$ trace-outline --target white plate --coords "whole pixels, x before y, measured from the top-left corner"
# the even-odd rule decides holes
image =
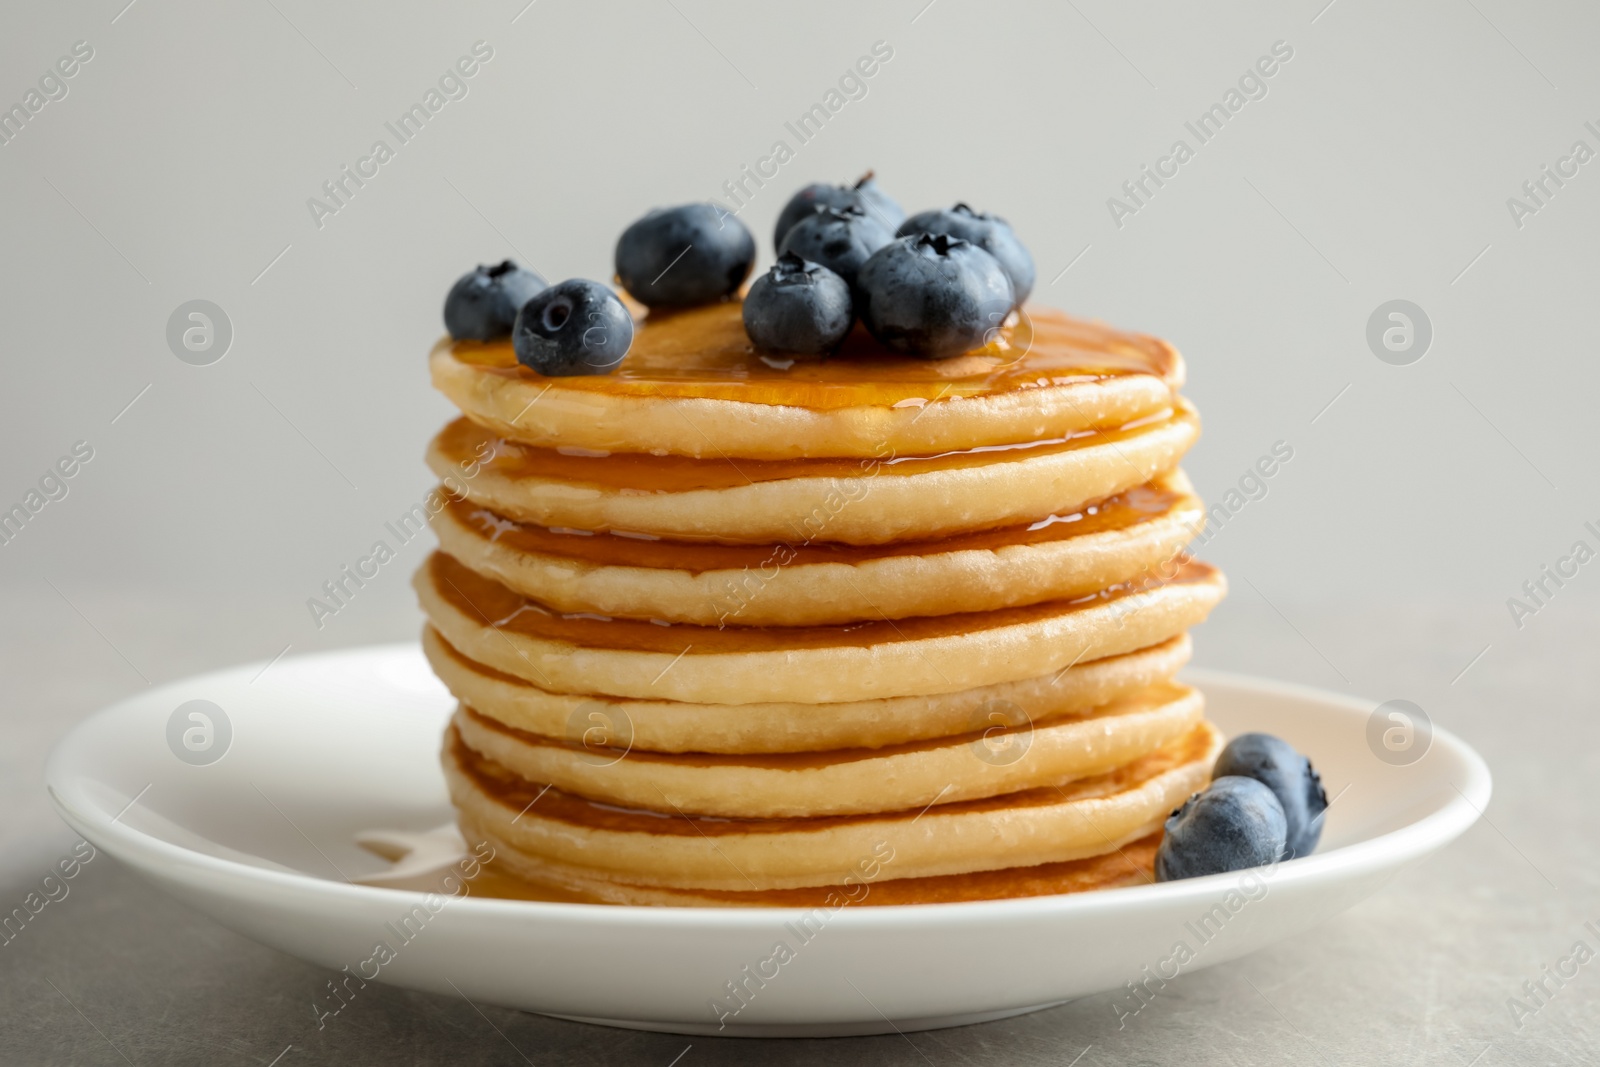
[[[197,910],[251,938],[307,960],[406,987],[588,1021],[692,1034],[812,1036],[908,1031],[1000,1018],[1131,983],[1156,992],[1162,977],[1224,962],[1305,930],[1376,891],[1398,870],[1463,833],[1490,800],[1490,776],[1481,758],[1457,738],[1436,729],[1426,755],[1405,767],[1385,763],[1368,744],[1372,703],[1250,677],[1194,671],[1186,678],[1206,691],[1210,717],[1229,735],[1249,728],[1278,734],[1312,756],[1335,800],[1318,854],[1279,865],[1268,877],[1233,875],[1067,896],[946,905],[846,907],[824,917],[787,909],[660,909],[424,896],[344,881],[381,875],[389,866],[354,842],[374,829],[426,832],[452,820],[436,756],[451,702],[412,644],[304,657],[195,677],[112,706],[79,725],[54,751],[46,773],[51,795],[64,818],[83,836]],[[226,713],[204,751],[204,730],[178,707],[191,699],[211,701]],[[184,761],[168,742],[181,751],[186,728],[206,766]],[[730,998],[728,982],[742,982],[743,998]],[[1125,1011],[1141,1003],[1129,990]]]

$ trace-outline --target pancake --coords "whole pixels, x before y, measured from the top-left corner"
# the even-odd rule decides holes
[[[789,818],[918,809],[931,803],[979,799],[1101,774],[1145,755],[1193,729],[1204,711],[1198,691],[1163,683],[1085,713],[1037,720],[1021,705],[996,705],[975,716],[967,731],[949,737],[878,748],[770,755],[662,754],[604,745],[619,741],[602,722],[563,738],[547,738],[513,730],[462,706],[453,724],[464,746],[531,782],[546,784],[581,797],[636,809],[742,818]]]
[[[552,691],[719,704],[776,702],[822,703],[948,693],[1060,671],[1081,660],[1129,652],[1166,641],[1203,619],[1223,595],[1225,584],[1219,571],[1195,560],[1172,561],[1150,579],[1080,598],[991,611],[819,627],[706,627],[557,613],[472,571],[447,554],[434,552],[413,580],[425,613],[447,642],[470,659]]]
[[[705,460],[671,456],[578,453],[569,447],[546,449],[507,441],[464,417],[450,424],[432,441],[426,456],[430,468],[455,492],[503,517],[540,526],[637,533],[683,540],[747,544],[799,540],[874,545],[1031,523],[1137,487],[1174,468],[1200,434],[1196,412],[1179,398],[1169,407],[1114,429],[1084,429],[1062,438],[1032,440],[1025,444],[970,447],[934,455],[904,455],[887,450],[865,459]]]
[[[650,887],[603,879],[569,868],[562,869],[556,882],[553,868],[532,857],[524,856],[489,834],[473,841],[487,841],[495,848],[495,865],[505,873],[486,871],[473,885],[474,895],[593,903],[656,906],[827,908],[969,902],[1073,893],[1153,883],[1154,857],[1160,841],[1160,834],[1149,835],[1103,855],[1059,863],[922,878],[890,879],[893,855],[885,850],[886,862],[872,858],[845,883],[797,889],[741,892]],[[794,925],[795,936],[803,943],[815,935],[825,917],[807,916]]]
[[[557,610],[710,625],[813,625],[936,614],[957,603],[964,610],[983,610],[1079,596],[1128,581],[1175,556],[1205,523],[1204,507],[1181,472],[1174,472],[1086,508],[1024,525],[937,540],[867,547],[823,543],[732,546],[628,537],[515,523],[458,497],[430,517],[442,549],[473,570]]]
[[[467,748],[453,729],[448,732],[442,760],[446,778],[467,841],[492,840],[560,878],[562,871],[586,872],[589,878],[646,886],[743,892],[836,885],[886,848],[894,855],[883,874],[886,879],[933,877],[1063,862],[1109,853],[1158,831],[1168,813],[1204,784],[1223,742],[1218,731],[1203,721],[1187,734],[1152,753],[1104,775],[985,799],[936,804],[919,811],[797,819],[727,819],[636,811],[588,801],[552,787],[535,785]]]
[[[547,378],[518,366],[509,342],[439,342],[429,359],[433,384],[467,416],[502,436],[537,446],[719,458],[863,457],[924,454],[1067,435],[1083,429],[1115,427],[1168,406],[1185,373],[1180,355],[1166,341],[1072,318],[1052,309],[1030,307],[1021,322],[1003,328],[988,349],[955,359],[928,361],[889,356],[858,329],[836,356],[826,360],[766,361],[754,352],[742,325],[740,303],[732,301],[695,309],[647,315],[636,325],[632,349],[611,375]]]
[[[1166,815],[1206,783],[1222,743],[1197,692],[1172,680],[1191,652],[1187,633],[1225,594],[1222,574],[1184,553],[1206,516],[1179,464],[1201,429],[1183,397],[1184,361],[1166,342],[1032,307],[1010,316],[978,351],[939,361],[893,356],[858,326],[837,353],[825,359],[775,359],[753,351],[735,298],[704,307],[634,314],[634,344],[612,374],[547,378],[517,364],[509,342],[438,342],[429,359],[434,383],[462,412],[430,442],[426,462],[443,484],[426,508],[441,545],[415,574],[429,663],[459,701],[440,760],[463,835],[495,847],[501,896],[646,905],[814,908],[990,899],[1148,883]]]
[[[429,626],[423,632],[422,645],[433,669],[459,701],[514,730],[551,737],[571,737],[595,724],[612,724],[611,734],[629,737],[634,751],[729,753],[768,753],[821,751],[849,747],[872,748],[952,735],[969,729],[996,707],[1019,706],[1041,719],[1085,711],[1172,677],[1191,657],[1191,641],[1185,633],[1157,645],[1116,656],[1078,662],[1065,671],[933,697],[893,697],[842,703],[757,703],[738,705],[702,704],[551,692],[466,658]]]

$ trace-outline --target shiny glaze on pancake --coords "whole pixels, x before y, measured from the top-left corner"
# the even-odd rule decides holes
[[[824,360],[766,361],[755,350],[743,328],[741,303],[735,300],[681,311],[649,313],[637,323],[632,347],[618,369],[609,375],[545,378],[517,364],[509,342],[439,342],[461,363],[507,377],[539,382],[571,394],[717,399],[828,410],[862,406],[919,405],[936,399],[983,396],[1139,374],[1169,379],[1180,363],[1175,348],[1160,339],[1073,318],[1056,309],[1029,306],[1020,320],[1002,327],[990,345],[973,353],[945,360],[917,360],[887,352],[858,326],[836,355]]]
[[[885,456],[856,459],[825,458],[773,460],[710,458],[635,453],[585,454],[537,447],[506,440],[462,416],[439,432],[433,444],[441,456],[462,470],[480,468],[510,480],[529,478],[600,486],[626,493],[662,493],[736,488],[760,482],[805,478],[845,479],[916,475],[939,471],[980,468],[988,465],[1054,455],[1096,446],[1115,445],[1170,424],[1198,421],[1194,409],[1181,399],[1172,407],[1114,429],[1080,431],[1068,437],[951,451],[932,456]]]
[[[1069,513],[1049,516],[1039,522],[934,539],[867,546],[815,541],[785,545],[784,566],[830,563],[851,564],[892,557],[920,556],[967,551],[990,551],[1014,545],[1039,545],[1112,530],[1125,530],[1167,516],[1187,502],[1199,507],[1198,499],[1157,481],[1129,490]],[[671,569],[697,573],[769,566],[776,545],[730,545],[545,527],[504,519],[481,505],[454,497],[445,506],[460,523],[496,543],[521,552],[574,559],[593,565]]]
[[[434,552],[423,565],[436,593],[465,616],[495,629],[584,647],[691,655],[843,647],[868,647],[885,643],[973,633],[987,629],[1024,624],[1108,604],[1124,598],[1146,594],[1165,585],[1199,584],[1217,581],[1218,573],[1213,566],[1190,558],[1176,563],[1172,578],[1125,584],[1079,598],[985,611],[836,625],[779,627],[706,626],[555,612],[472,570],[445,552]]]

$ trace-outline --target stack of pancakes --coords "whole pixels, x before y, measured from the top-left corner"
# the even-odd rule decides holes
[[[434,384],[464,412],[432,441],[427,460],[446,485],[432,519],[441,547],[416,574],[430,662],[461,703],[445,739],[443,763],[465,837],[493,844],[503,868],[568,897],[621,903],[798,905],[961,900],[1061,892],[1147,881],[1163,817],[1206,781],[1222,739],[1204,719],[1201,694],[1171,680],[1191,652],[1187,633],[1224,595],[1220,573],[1182,554],[1205,514],[1177,464],[1198,435],[1196,414],[1179,395],[1183,362],[1166,342],[1033,308],[980,351],[940,362],[893,357],[861,333],[829,360],[788,362],[753,353],[734,302],[642,319],[621,369],[608,376],[543,378],[518,366],[508,343],[442,342],[430,357]]]

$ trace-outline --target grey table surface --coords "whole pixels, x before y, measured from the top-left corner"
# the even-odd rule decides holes
[[[1586,963],[1530,1017],[1514,1019],[1508,1002],[1581,942],[1600,950],[1583,923],[1600,920],[1595,784],[1600,766],[1600,722],[1592,713],[1600,672],[1591,637],[1600,615],[1577,602],[1519,633],[1478,633],[1474,614],[1439,605],[1401,603],[1356,610],[1262,602],[1241,582],[1233,597],[1197,635],[1200,664],[1286,678],[1373,697],[1412,699],[1479,748],[1496,774],[1495,797],[1485,817],[1449,848],[1397,876],[1383,891],[1318,928],[1245,959],[1182,976],[1124,1029],[1107,994],[1002,1022],[939,1031],[866,1038],[762,1042],[639,1033],[584,1025],[376,985],[329,1027],[319,1030],[311,1004],[328,977],[322,970],[248,941],[167,898],[109,858],[97,859],[73,881],[70,893],[0,948],[0,1062],[26,1064],[650,1064],[862,1062],[889,1064],[1438,1064],[1453,1065],[1600,1063],[1600,963]],[[0,815],[0,904],[15,906],[74,841],[44,800],[40,768],[48,747],[80,717],[143,685],[89,629],[67,634],[34,630],[25,602],[0,621],[6,685]],[[260,656],[271,635],[209,630],[204,620],[157,596],[109,595],[77,605],[87,618],[145,621],[165,634],[160,680]],[[415,630],[410,616],[340,635],[351,644],[401,638]]]

